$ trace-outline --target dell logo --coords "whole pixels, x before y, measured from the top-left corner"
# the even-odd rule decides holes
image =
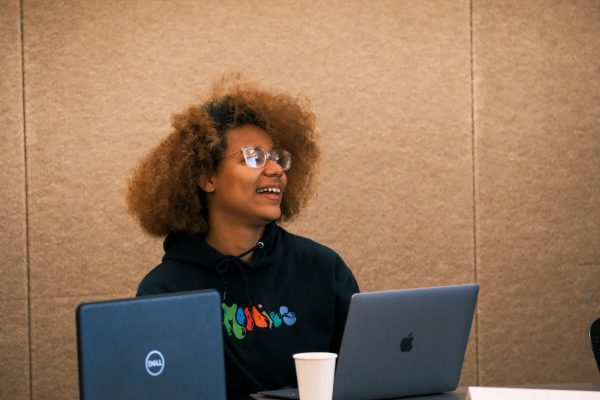
[[[163,371],[165,365],[165,361],[163,356],[158,350],[150,351],[146,357],[145,364],[146,371],[152,376],[156,376],[160,375]]]

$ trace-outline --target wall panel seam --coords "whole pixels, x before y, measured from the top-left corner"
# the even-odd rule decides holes
[[[27,278],[27,292],[28,314],[28,335],[29,375],[29,397],[33,400],[33,380],[32,357],[32,320],[31,297],[30,243],[29,240],[29,216],[28,177],[27,131],[26,106],[26,75],[25,71],[24,18],[24,0],[20,0],[19,4],[20,10],[20,30],[21,52],[22,114],[23,148],[24,175],[25,225],[25,241]]]
[[[473,17],[473,0],[469,0],[470,50],[470,80],[471,114],[471,133],[472,167],[472,202],[473,206],[472,213],[473,235],[473,276],[476,283],[478,282],[478,277],[477,270],[478,266],[477,257],[477,216],[476,212],[477,208],[476,199],[476,161],[475,120],[474,72],[474,68]],[[478,386],[479,384],[479,369],[480,365],[479,354],[479,324],[478,311],[476,311],[475,320],[475,335],[476,339],[475,343],[476,363],[476,380]]]

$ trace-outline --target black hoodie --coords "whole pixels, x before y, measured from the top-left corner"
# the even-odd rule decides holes
[[[246,263],[237,257],[224,255],[207,244],[201,235],[192,235],[180,232],[169,234],[164,243],[165,254],[161,263],[142,280],[137,296],[212,288],[221,291],[222,299],[224,343],[228,399],[240,399],[258,391],[276,389],[287,386],[297,386],[292,355],[299,352],[328,351],[338,353],[350,299],[359,289],[352,272],[334,251],[309,239],[291,234],[272,222],[266,228],[264,234],[255,248],[251,263]]]

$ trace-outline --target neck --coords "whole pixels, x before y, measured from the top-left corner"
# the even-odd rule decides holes
[[[223,254],[236,256],[250,249],[256,245],[261,237],[265,229],[265,225],[249,225],[229,223],[226,218],[209,218],[209,228],[205,238],[206,243]],[[252,259],[253,252],[251,252],[240,259],[248,262]]]

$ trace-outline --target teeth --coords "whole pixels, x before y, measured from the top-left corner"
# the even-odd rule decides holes
[[[262,188],[257,190],[257,193],[263,193],[268,192],[275,193],[279,193],[282,191],[278,188]]]

